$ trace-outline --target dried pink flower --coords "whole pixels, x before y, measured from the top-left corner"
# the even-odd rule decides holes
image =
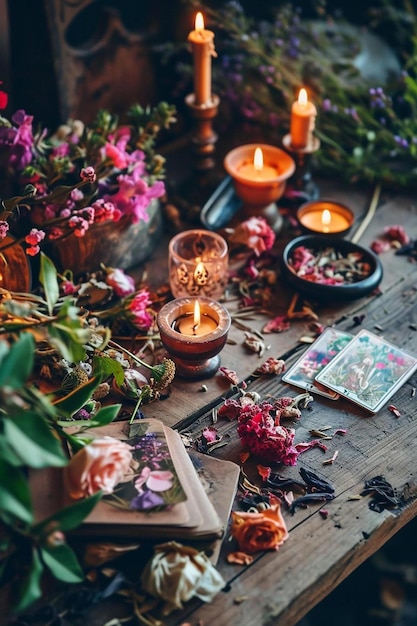
[[[370,247],[374,253],[378,255],[386,252],[390,250],[391,249],[391,245],[389,241],[387,240],[381,239],[377,239],[372,242]]]
[[[410,238],[406,232],[403,226],[399,225],[392,225],[384,227],[384,234],[392,240],[397,241],[402,245],[406,245],[410,242]]]
[[[255,370],[255,374],[260,375],[270,374],[277,375],[282,374],[285,370],[285,361],[281,359],[278,359],[274,357],[269,357],[264,363]]]
[[[230,242],[236,244],[242,244],[251,249],[252,249],[256,256],[260,256],[264,252],[270,250],[273,246],[275,242],[275,234],[264,218],[256,217],[252,217],[238,225],[230,235]]]
[[[135,291],[135,282],[133,278],[125,273],[122,269],[118,268],[103,267],[106,273],[105,282],[113,288],[115,294],[120,297],[125,297],[134,293]]]
[[[287,316],[278,316],[270,321],[263,327],[262,332],[265,333],[270,333],[274,332],[279,333],[287,331],[290,327],[290,323]]]
[[[239,379],[237,373],[233,370],[230,369],[226,367],[220,367],[219,370],[227,379],[230,383],[234,385],[238,385],[239,383]]]

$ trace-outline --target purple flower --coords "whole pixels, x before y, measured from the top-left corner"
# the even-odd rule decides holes
[[[165,503],[164,499],[158,494],[150,490],[146,490],[133,498],[130,503],[130,509],[141,511],[142,510],[149,510],[158,506],[164,505]]]

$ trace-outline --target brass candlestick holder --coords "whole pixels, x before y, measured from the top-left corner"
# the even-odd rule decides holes
[[[207,103],[200,105],[195,103],[195,98],[194,94],[189,94],[185,99],[186,104],[190,110],[193,120],[193,128],[191,134],[191,142],[192,148],[195,158],[193,162],[194,169],[200,172],[205,172],[214,168],[215,164],[214,156],[215,146],[218,136],[213,130],[213,119],[216,117],[220,100],[218,96],[212,94],[211,98]]]
[[[294,174],[288,182],[284,195],[285,204],[297,207],[307,202],[318,199],[320,192],[318,187],[313,180],[311,172],[311,163],[312,155],[320,149],[320,140],[313,136],[312,142],[304,148],[296,148],[291,145],[291,135],[288,134],[283,137],[283,147],[293,156],[296,166]]]

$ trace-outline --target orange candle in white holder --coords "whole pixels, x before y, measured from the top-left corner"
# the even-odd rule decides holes
[[[317,112],[315,105],[310,101],[308,99],[306,90],[303,88],[299,91],[298,100],[293,103],[291,111],[290,131],[291,141],[291,146],[298,149],[302,149],[305,148],[311,144],[313,138],[313,134]]]
[[[188,40],[191,44],[193,53],[194,65],[194,94],[195,104],[203,106],[211,102],[211,57],[217,57],[214,45],[214,33],[204,28],[204,20],[201,12],[198,12],[195,20],[195,29],[189,33]]]

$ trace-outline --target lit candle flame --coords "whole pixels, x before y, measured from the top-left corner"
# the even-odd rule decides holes
[[[254,169],[257,171],[262,171],[263,167],[263,153],[261,148],[257,147],[254,154]]]
[[[305,88],[301,88],[298,97],[298,103],[303,106],[306,106],[308,102],[307,92]]]
[[[194,315],[193,332],[195,332],[198,327],[199,327],[201,319],[200,308],[199,302],[200,301],[196,300],[194,306]]]
[[[201,12],[197,12],[195,20],[195,29],[196,31],[200,31],[204,30],[204,20],[203,16]]]
[[[322,213],[321,219],[323,228],[323,232],[328,232],[329,230],[329,225],[331,221],[331,214],[329,210],[328,209],[324,209]]]

